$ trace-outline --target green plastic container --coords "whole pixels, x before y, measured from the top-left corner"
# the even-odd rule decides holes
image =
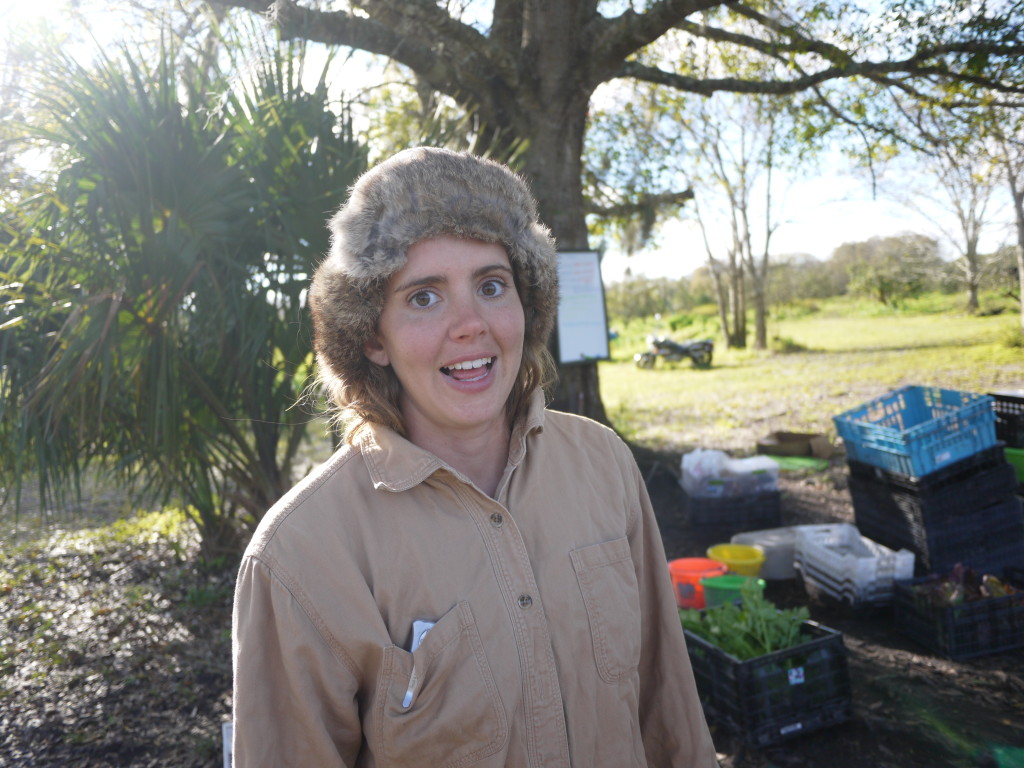
[[[734,574],[703,578],[700,582],[703,589],[706,607],[712,607],[741,599],[741,588],[749,581],[754,582],[762,594],[766,584],[763,579]]]
[[[1018,448],[1004,447],[1004,454],[1006,459],[1014,468],[1019,483],[1024,485],[1024,449]]]

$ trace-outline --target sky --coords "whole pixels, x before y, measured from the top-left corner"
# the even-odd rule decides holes
[[[938,239],[943,257],[952,259],[956,254],[942,230],[950,228],[952,214],[933,203],[920,202],[929,211],[927,216],[882,193],[873,197],[869,182],[851,173],[837,160],[830,169],[825,167],[816,177],[790,182],[781,204],[780,225],[772,236],[770,254],[809,254],[821,260],[827,260],[836,248],[846,243],[864,241],[876,236],[886,237],[909,233],[921,234]],[[696,222],[682,219],[666,223],[661,232],[657,246],[629,257],[609,247],[602,261],[602,277],[606,283],[623,280],[627,267],[634,276],[678,278],[687,276],[706,263],[706,249]],[[998,206],[992,204],[995,222],[983,234],[981,245],[982,252],[994,250],[1006,242],[1010,233]],[[718,242],[715,256],[720,258],[724,253],[724,243]]]
[[[87,39],[92,36],[101,41],[116,40],[125,33],[123,16],[109,12],[100,14],[90,13],[88,28],[83,28],[73,15],[71,9],[76,6],[80,6],[84,9],[92,9],[101,5],[101,0],[0,0],[0,48],[4,48],[14,35],[19,33],[31,35],[31,27],[45,21],[58,28],[69,23],[73,25],[71,31],[77,39]]]
[[[934,223],[892,201],[871,198],[869,190],[856,188],[857,183],[840,172],[796,184],[788,198],[784,220],[772,237],[770,254],[805,253],[825,261],[841,244],[866,240],[874,236],[888,236],[910,231],[938,236]],[[636,276],[677,278],[687,276],[706,263],[706,249],[699,228],[694,221],[681,219],[666,223],[660,233],[657,246],[629,257],[611,247],[602,260],[602,276],[607,283],[623,279],[627,267]],[[722,257],[721,244],[715,256]]]
[[[67,13],[67,7],[72,4],[67,0],[0,0],[0,31],[5,39],[9,33],[30,20],[38,18],[48,18],[56,20]]]

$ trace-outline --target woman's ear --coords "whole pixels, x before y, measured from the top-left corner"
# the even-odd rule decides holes
[[[377,336],[374,336],[364,344],[364,355],[372,362],[380,366],[385,367],[390,364],[390,360],[386,350]]]

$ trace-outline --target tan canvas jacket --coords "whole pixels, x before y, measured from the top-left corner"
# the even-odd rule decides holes
[[[669,580],[662,543],[644,483],[628,449],[612,431],[585,419],[544,410],[539,395],[529,416],[513,433],[509,462],[494,500],[436,458],[386,429],[370,430],[358,446],[343,448],[279,502],[264,519],[241,564],[234,609],[234,757],[236,766],[422,766],[430,768],[474,766],[712,768],[718,764],[695,688]],[[435,622],[414,653],[410,652],[413,621]]]

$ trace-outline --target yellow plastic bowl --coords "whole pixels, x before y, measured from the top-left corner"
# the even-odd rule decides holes
[[[742,575],[755,577],[759,576],[762,567],[765,561],[765,553],[761,547],[750,545],[725,543],[713,545],[707,549],[707,558],[725,563],[731,572]]]

